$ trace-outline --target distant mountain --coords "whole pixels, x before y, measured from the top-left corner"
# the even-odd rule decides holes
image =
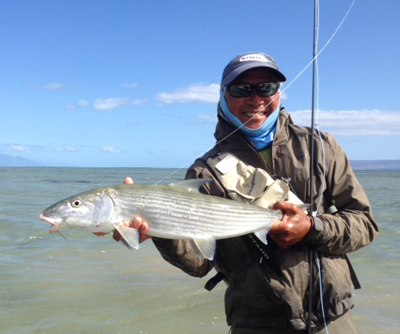
[[[35,162],[25,158],[19,157],[15,157],[5,154],[0,154],[0,167],[34,167],[41,166],[41,165]]]
[[[391,170],[395,171],[400,170],[400,160],[351,160],[350,162],[354,170],[380,170],[384,171]]]

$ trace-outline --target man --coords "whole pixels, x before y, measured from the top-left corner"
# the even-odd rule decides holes
[[[216,132],[216,145],[189,168],[186,178],[210,178],[214,180],[203,187],[203,192],[213,196],[230,197],[230,193],[211,166],[212,159],[228,153],[247,166],[265,171],[276,179],[285,179],[294,193],[305,203],[310,203],[310,144],[314,137],[315,142],[314,185],[314,208],[319,208],[316,215],[308,215],[295,204],[281,201],[272,205],[271,209],[280,210],[284,213],[282,221],[274,225],[269,232],[269,246],[261,246],[254,237],[246,236],[217,241],[216,253],[213,261],[197,257],[188,241],[153,238],[153,242],[167,261],[193,276],[204,277],[214,266],[228,284],[225,299],[225,309],[228,323],[233,334],[270,333],[305,333],[310,325],[313,333],[325,333],[324,327],[328,325],[329,333],[357,333],[347,313],[353,306],[351,290],[352,272],[346,254],[369,244],[379,232],[373,218],[369,202],[362,188],[358,182],[344,153],[332,136],[322,132],[322,140],[308,128],[296,126],[280,104],[280,83],[286,80],[273,59],[264,53],[247,53],[236,57],[225,67],[222,78]],[[141,241],[146,240],[147,223],[137,216],[130,225],[140,230]],[[310,248],[314,257],[312,264],[313,279],[311,292],[309,288],[309,260]],[[310,299],[312,303],[312,315],[308,312]],[[120,239],[117,232],[114,237]]]

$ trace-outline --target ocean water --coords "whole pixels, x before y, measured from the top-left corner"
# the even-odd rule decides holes
[[[120,184],[127,175],[133,177],[137,183],[167,183],[184,178],[184,170],[176,171],[170,169],[54,168],[10,168],[2,167],[0,173],[0,334],[49,333],[199,333],[219,334],[228,332],[223,307],[224,287],[222,283],[210,293],[202,288],[209,277],[201,279],[189,277],[164,261],[150,241],[143,243],[139,251],[131,251],[113,240],[111,236],[98,237],[86,232],[63,230],[66,240],[57,234],[48,234],[49,225],[37,218],[43,209],[61,199],[79,192],[102,186]],[[400,333],[400,250],[399,246],[400,228],[400,172],[386,172],[360,171],[356,174],[368,195],[373,207],[375,217],[380,227],[380,235],[371,245],[349,255],[363,288],[355,292],[356,306],[352,313],[359,333]]]

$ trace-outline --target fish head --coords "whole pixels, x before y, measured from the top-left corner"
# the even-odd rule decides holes
[[[111,223],[114,212],[114,202],[105,190],[94,190],[69,197],[58,202],[52,205],[43,211],[39,217],[41,219],[50,223],[52,226],[49,232],[54,233],[61,229],[68,228],[74,228],[92,231],[93,232],[109,232],[113,229]]]

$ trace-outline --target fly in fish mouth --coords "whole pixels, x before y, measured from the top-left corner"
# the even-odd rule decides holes
[[[42,214],[40,214],[39,218],[42,220],[47,222],[51,224],[52,226],[52,227],[49,232],[52,233],[57,232],[57,230],[55,230],[55,228],[61,221],[61,219],[59,218],[53,218],[47,217]]]

